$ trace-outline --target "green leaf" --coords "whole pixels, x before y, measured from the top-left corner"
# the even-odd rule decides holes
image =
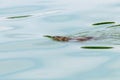
[[[80,48],[89,49],[110,49],[114,47],[104,46],[84,46]]]
[[[6,17],[9,19],[15,19],[20,18],[24,18],[32,16],[33,15],[24,15],[22,16],[18,16]]]
[[[101,22],[92,24],[93,25],[100,25],[111,24],[115,24],[115,22]]]

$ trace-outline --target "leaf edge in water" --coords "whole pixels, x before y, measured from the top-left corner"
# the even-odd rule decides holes
[[[83,46],[80,48],[87,49],[111,49],[115,47],[105,46]]]
[[[13,19],[24,18],[32,16],[33,15],[25,15],[21,16],[15,16],[7,17],[7,19]]]
[[[113,25],[106,28],[118,27],[120,27],[120,24],[116,24],[118,25]]]
[[[92,24],[92,25],[97,26],[95,25],[100,25],[111,24],[115,24],[115,22],[111,22],[113,21],[109,22],[100,22]]]

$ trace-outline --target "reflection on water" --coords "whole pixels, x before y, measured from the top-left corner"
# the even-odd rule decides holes
[[[64,15],[60,15],[54,16],[46,17],[42,20],[44,20],[48,22],[52,22],[52,23],[56,22],[60,23],[61,22],[73,21],[79,19],[79,16],[75,15],[66,14],[68,15],[62,14]]]
[[[59,47],[64,47],[66,44],[54,42],[45,41],[44,39],[44,41],[40,39],[35,39],[37,40],[32,39],[34,40],[30,39],[32,40],[26,40],[22,41],[24,40],[20,41],[16,41],[12,42],[11,40],[11,42],[1,43],[0,50],[1,51],[5,52],[14,51],[30,50],[39,49],[40,50],[41,49],[45,49],[45,50],[49,49],[53,49],[54,48],[55,49]]]
[[[4,31],[14,29],[12,27],[0,26],[0,31]]]
[[[120,0],[102,0],[98,1],[92,0],[71,0],[67,1],[63,0],[25,0],[24,1],[18,0],[14,0],[14,2],[11,0],[0,0],[0,57],[0,80],[120,80],[120,65],[119,63],[120,59],[119,55],[120,51],[119,45],[120,31],[119,27],[111,28],[105,28],[110,25],[95,27],[90,24],[103,21],[114,21],[120,24],[119,17],[119,8]],[[97,40],[93,40],[84,42],[69,42],[69,43],[53,41],[47,38],[43,37],[43,35],[65,35],[80,36],[84,35],[97,37]],[[113,47],[112,49],[84,49],[80,47],[84,46],[103,46],[105,45]]]
[[[4,76],[7,75],[21,71],[22,71],[30,69],[35,66],[34,60],[33,62],[32,60],[25,58],[27,59],[21,59],[23,58],[19,59],[1,59],[0,62],[1,67],[0,68],[0,73],[1,71],[0,76]]]

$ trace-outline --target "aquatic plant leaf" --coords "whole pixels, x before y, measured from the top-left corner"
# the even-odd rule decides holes
[[[108,28],[115,27],[120,27],[120,24],[116,25],[113,25],[108,27]]]
[[[24,15],[22,16],[17,16],[7,17],[7,19],[15,19],[20,18],[24,18],[32,16],[33,15]]]
[[[80,48],[89,49],[110,49],[114,47],[104,46],[84,46]]]
[[[111,24],[115,24],[115,22],[101,22],[92,24],[93,25],[100,25]]]

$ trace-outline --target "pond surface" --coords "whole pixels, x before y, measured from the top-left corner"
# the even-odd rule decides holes
[[[27,0],[21,1],[23,0],[0,0],[0,80],[120,80],[120,39],[120,31],[119,27],[113,28],[105,28],[112,25],[110,24],[99,26],[92,26],[91,24],[104,21],[111,21],[115,22],[119,24],[120,22],[120,15],[119,17],[120,9],[120,0],[101,0],[97,1],[93,0]],[[42,36],[45,35],[60,35],[64,36],[68,35],[77,36],[86,35],[91,36],[98,37],[97,40],[93,40],[82,42],[58,42]],[[89,46],[93,46],[92,48]]]

